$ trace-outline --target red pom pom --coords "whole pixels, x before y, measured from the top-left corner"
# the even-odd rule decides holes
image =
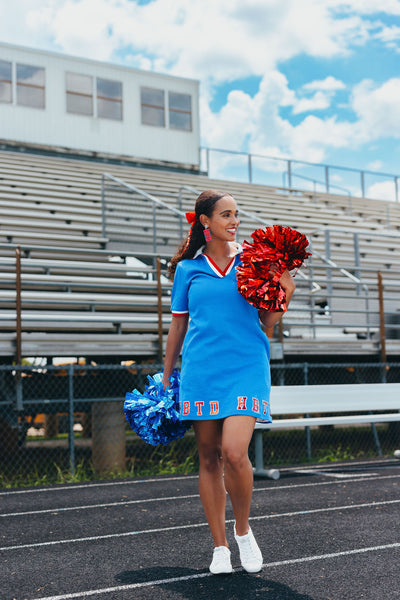
[[[254,241],[252,243],[244,242],[241,263],[237,268],[237,286],[238,290],[248,302],[257,308],[269,311],[286,311],[286,300],[285,293],[278,281],[285,270],[297,270],[311,253],[307,252],[308,241],[305,235],[289,227],[274,225],[262,229],[258,229],[251,234]]]

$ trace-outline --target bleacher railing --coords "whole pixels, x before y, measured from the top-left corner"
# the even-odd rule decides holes
[[[382,199],[399,201],[399,181],[400,175],[378,171],[317,163],[294,159],[208,147],[200,147],[200,167],[210,177],[240,180],[250,183],[278,186],[290,190],[294,189],[294,177],[309,179],[314,188],[319,184],[325,193],[330,193],[334,190],[344,191],[345,195],[351,198],[351,196],[380,199],[378,190],[371,196],[371,192],[376,184],[384,184],[385,188]],[[318,173],[311,177],[309,173]]]

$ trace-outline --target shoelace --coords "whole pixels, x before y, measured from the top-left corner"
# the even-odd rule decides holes
[[[218,567],[222,565],[223,566],[228,562],[229,558],[229,555],[223,550],[217,549],[214,551],[213,558],[213,563]]]
[[[255,548],[254,549],[250,535],[247,535],[245,539],[241,540],[239,545],[241,557],[244,562],[251,562],[258,561],[258,557]]]

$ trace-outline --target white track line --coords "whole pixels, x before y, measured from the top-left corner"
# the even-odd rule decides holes
[[[361,478],[359,477],[368,478],[373,477],[379,474],[372,472],[363,473],[362,475],[359,473],[338,473],[327,471],[317,470],[299,469],[294,472],[300,474],[309,474],[335,478],[340,479],[349,478],[347,479],[356,478]]]
[[[123,585],[99,589],[39,598],[34,600],[69,600],[83,598],[103,594],[126,591],[153,586],[165,585],[199,579],[214,576],[209,572],[204,572],[196,574],[184,576]],[[263,568],[267,569],[316,561],[333,559],[348,556],[366,553],[400,548],[400,542],[391,544],[353,549],[339,552],[320,555],[315,555],[298,558],[290,559],[263,564]]]
[[[18,550],[32,548],[53,546],[57,545],[102,540],[147,534],[162,533],[180,530],[205,527],[209,525],[206,521],[201,523],[175,526],[162,528],[142,530],[95,536],[79,538],[57,540],[30,544],[0,547],[0,551]],[[392,500],[331,507],[273,514],[250,517],[250,520],[262,520],[286,517],[291,517],[346,510],[352,509],[373,508],[380,506],[399,504],[400,499]],[[225,523],[233,523],[235,519],[230,519]]]
[[[199,498],[199,494],[194,494],[190,495],[182,495],[125,501],[121,501],[109,503],[75,506],[70,507],[56,508],[38,510],[0,514],[0,518],[7,518],[31,515],[48,514],[52,514],[55,516],[60,513],[68,512],[78,510],[97,509],[111,507],[120,507],[135,504],[142,504],[154,502],[159,502],[175,500],[181,500]],[[268,492],[307,487],[315,487],[331,485],[366,481],[365,476],[357,476],[358,479],[353,476],[347,480],[322,482],[318,482],[259,488],[254,488],[253,493],[269,491]],[[375,481],[379,480],[400,478],[400,475],[387,475],[385,476],[376,476],[367,481]]]
[[[72,484],[66,486],[44,487],[31,489],[13,490],[5,492],[0,492],[0,496],[5,496],[10,495],[48,492],[57,492],[61,490],[68,490],[85,489],[93,487],[105,487],[125,485],[130,485],[150,483],[159,483],[165,481],[175,481],[193,479],[197,479],[199,475],[183,475],[185,476],[171,477],[162,477],[151,479],[134,479],[114,482],[89,483],[80,485]]]

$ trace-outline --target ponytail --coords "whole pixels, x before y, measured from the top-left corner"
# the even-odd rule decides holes
[[[193,258],[198,250],[205,244],[204,233],[204,227],[200,221],[200,216],[204,214],[209,217],[212,215],[216,202],[220,199],[230,194],[217,190],[206,190],[199,195],[195,204],[195,217],[190,230],[185,238],[182,242],[178,250],[171,260],[168,267],[167,274],[170,279],[173,280],[177,264],[181,261],[187,258]]]

